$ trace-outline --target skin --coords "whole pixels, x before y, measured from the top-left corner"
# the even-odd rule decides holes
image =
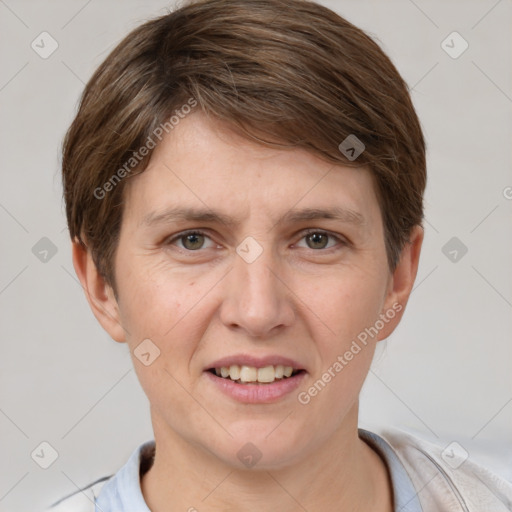
[[[283,150],[260,146],[239,137],[227,127],[196,112],[186,118],[157,146],[147,170],[133,179],[125,192],[124,214],[115,262],[116,295],[98,273],[89,252],[74,243],[73,262],[95,316],[114,340],[128,343],[137,375],[150,403],[156,446],[155,463],[141,480],[142,493],[152,512],[194,510],[204,511],[319,510],[392,511],[392,493],[385,463],[357,434],[358,397],[370,366],[376,343],[390,335],[400,321],[416,276],[423,235],[421,227],[415,227],[393,274],[387,264],[382,218],[369,170],[330,164],[301,149]],[[240,353],[291,357],[308,370],[300,388],[272,404],[244,404],[222,394],[203,372],[217,358]],[[364,330],[372,325],[395,304],[403,307],[353,359],[306,406],[298,401],[297,394],[311,387]],[[211,209],[237,220],[233,225],[211,221],[167,220],[149,225],[145,220],[177,206]],[[277,220],[291,209],[341,207],[358,213],[364,219],[359,223],[323,218],[282,223]],[[148,337],[160,349],[160,356],[147,367],[134,356],[135,348]],[[249,235],[262,247],[262,254],[250,264],[236,253],[237,246]],[[236,454],[249,441],[263,454],[254,468],[245,468]],[[207,236],[190,242],[175,236],[188,229],[201,229]],[[335,236],[307,237],[306,229],[326,231]]]

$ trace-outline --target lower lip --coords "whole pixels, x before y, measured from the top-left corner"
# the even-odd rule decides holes
[[[204,374],[211,380],[212,384],[218,387],[223,393],[236,400],[245,403],[259,404],[262,403],[271,403],[275,402],[296,390],[307,373],[303,371],[291,377],[265,384],[240,384],[228,379],[217,376],[206,370]]]

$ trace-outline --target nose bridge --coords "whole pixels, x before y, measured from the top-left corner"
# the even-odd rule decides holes
[[[249,263],[241,258],[237,261],[238,272],[239,276],[239,281],[242,285],[242,290],[241,299],[246,298],[249,304],[262,298],[261,303],[270,306],[276,299],[276,294],[278,293],[275,272],[271,272],[272,258],[262,255],[254,261]]]
[[[222,315],[223,322],[227,325],[244,329],[252,336],[265,336],[276,327],[290,325],[294,317],[293,309],[289,295],[280,279],[276,276],[278,263],[271,248],[256,247],[253,241],[245,240],[237,249],[233,270],[230,277],[229,296],[225,298]]]

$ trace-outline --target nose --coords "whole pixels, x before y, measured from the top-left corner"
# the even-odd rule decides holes
[[[266,256],[272,251],[266,250],[254,261],[249,263],[237,255],[235,257],[234,267],[227,277],[225,295],[220,312],[220,318],[227,327],[244,331],[251,337],[262,338],[268,337],[288,326],[292,325],[295,318],[295,311],[293,305],[293,294],[283,278],[277,270],[278,266],[271,256]]]

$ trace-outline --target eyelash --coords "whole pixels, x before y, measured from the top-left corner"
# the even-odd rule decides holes
[[[347,246],[348,242],[342,238],[327,231],[319,229],[311,229],[303,231],[300,240],[312,234],[321,234],[333,239],[341,246]],[[208,232],[200,230],[187,230],[179,233],[165,241],[165,245],[173,245],[177,241],[189,235],[200,235],[211,239]],[[325,249],[308,249],[315,252],[329,252],[333,249],[336,249],[336,246]],[[195,250],[189,250],[185,248],[178,247],[182,252],[191,253],[202,251],[201,249]]]

